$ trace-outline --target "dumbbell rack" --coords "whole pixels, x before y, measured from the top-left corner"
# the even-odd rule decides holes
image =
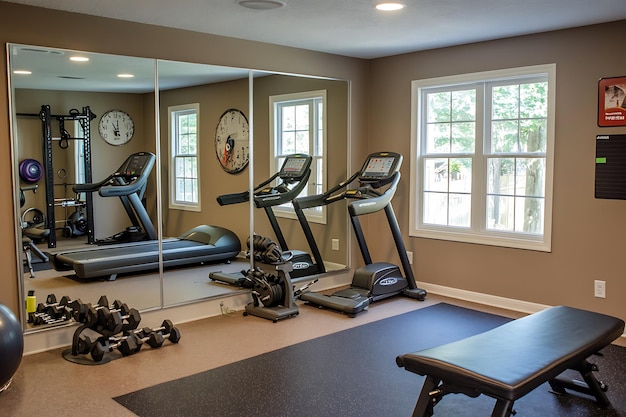
[[[279,264],[262,264],[265,269],[274,269],[283,280],[283,299],[281,305],[271,306],[261,305],[259,298],[254,292],[253,286],[253,301],[245,306],[244,315],[253,315],[271,320],[275,323],[282,319],[293,317],[299,315],[299,308],[295,302],[295,298],[290,273],[292,270],[292,262],[286,262]]]
[[[75,331],[72,340],[72,347],[62,352],[63,357],[70,362],[87,365],[97,365],[104,364],[120,357],[120,355],[107,354],[117,348],[123,357],[139,352],[144,342],[153,348],[160,348],[166,338],[176,344],[180,339],[180,331],[168,320],[164,320],[162,326],[155,329],[145,328],[137,330],[141,320],[139,311],[117,300],[110,306],[105,295],[94,305],[83,303],[78,300],[64,303],[60,303],[60,307],[65,308],[70,312],[72,319],[81,324]]]

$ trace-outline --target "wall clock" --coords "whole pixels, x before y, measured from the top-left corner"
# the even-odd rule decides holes
[[[247,118],[240,110],[234,109],[227,109],[221,116],[217,125],[215,135],[215,148],[217,159],[224,170],[229,173],[236,173],[241,171],[247,166],[249,159],[249,127]]]
[[[110,110],[101,117],[98,127],[100,136],[108,143],[115,146],[122,145],[130,141],[134,133],[134,122],[130,115],[123,111],[119,110]]]

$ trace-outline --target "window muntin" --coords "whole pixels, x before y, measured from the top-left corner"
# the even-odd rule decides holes
[[[555,71],[554,64],[518,69],[417,81],[413,82],[413,148],[411,199],[411,235],[434,238],[540,250],[550,250],[551,205],[553,144],[554,93],[550,87],[554,85]]]
[[[170,208],[194,211],[200,211],[200,184],[198,167],[199,147],[198,135],[199,129],[199,104],[194,104],[169,107],[170,155],[171,160],[170,185]]]

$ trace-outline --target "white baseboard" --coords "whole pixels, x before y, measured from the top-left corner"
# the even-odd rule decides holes
[[[536,313],[552,306],[546,305],[508,298],[487,294],[470,291],[428,283],[420,282],[419,287],[424,289],[429,293],[457,299],[493,307],[530,314]],[[620,337],[626,340],[626,332]]]

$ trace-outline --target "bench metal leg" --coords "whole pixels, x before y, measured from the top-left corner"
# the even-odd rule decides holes
[[[548,382],[553,390],[558,393],[565,394],[567,389],[589,395],[595,397],[598,404],[602,407],[607,408],[611,406],[610,401],[604,392],[608,389],[606,385],[599,381],[598,381],[593,372],[598,370],[597,366],[588,362],[586,359],[582,363],[572,369],[579,371],[584,381],[585,382],[559,376]]]
[[[498,399],[494,408],[492,412],[491,417],[510,417],[513,411],[514,401],[502,399]]]
[[[412,417],[429,417],[433,415],[433,410],[434,406],[440,398],[433,398],[433,393],[437,392],[437,387],[440,381],[437,379],[430,376],[426,376],[426,377],[415,408]]]

